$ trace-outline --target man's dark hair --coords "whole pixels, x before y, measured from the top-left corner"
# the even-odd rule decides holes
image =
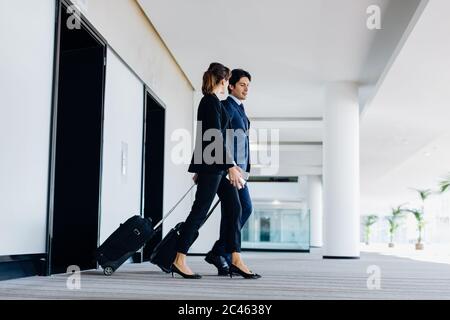
[[[229,85],[231,85],[235,86],[237,82],[239,82],[241,78],[246,77],[251,81],[251,77],[250,73],[242,69],[234,69],[233,71],[232,69],[231,77],[229,80]],[[228,92],[231,93],[231,91],[229,87],[228,88]]]

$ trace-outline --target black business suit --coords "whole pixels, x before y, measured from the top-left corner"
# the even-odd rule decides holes
[[[215,94],[207,94],[201,100],[198,108],[197,121],[198,126],[195,150],[188,171],[194,173],[198,173],[196,196],[191,211],[184,224],[180,234],[177,249],[178,252],[186,254],[193,242],[197,232],[206,217],[208,211],[217,192],[222,202],[230,203],[230,207],[236,204],[236,210],[230,210],[230,214],[233,215],[227,226],[228,231],[225,239],[227,252],[240,252],[240,217],[241,213],[238,198],[239,196],[237,190],[226,178],[227,170],[234,166],[233,156],[226,144],[226,130],[231,129],[229,116],[218,98]],[[211,141],[203,141],[204,133],[211,129],[217,134],[213,140],[217,147],[216,149],[219,153],[211,152],[214,159],[213,163],[204,156],[210,153]]]

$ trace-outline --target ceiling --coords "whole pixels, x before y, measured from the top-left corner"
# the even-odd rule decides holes
[[[404,202],[413,202],[418,199],[416,194],[411,188],[428,189],[437,187],[440,178],[447,176],[450,168],[450,44],[448,40],[450,21],[447,16],[450,11],[450,2],[446,0],[432,0],[427,4],[414,27],[380,83],[377,93],[364,112],[361,123],[361,190],[367,207],[374,211],[381,210],[386,206],[394,206]]]
[[[364,88],[362,100],[367,98],[385,67],[420,0],[277,0],[234,0],[222,1],[200,0],[137,0],[195,88],[201,88],[201,79],[210,62],[219,61],[232,68],[240,67],[249,70],[253,77],[251,93],[246,105],[247,113],[252,117],[322,117],[324,97],[324,82],[342,80],[356,81]],[[370,30],[365,26],[369,15],[365,12],[370,5],[377,5],[381,8],[382,30]]]
[[[208,0],[137,0],[195,88],[200,88],[202,75],[210,62],[219,61],[233,68],[240,67],[250,71],[253,77],[249,97],[245,104],[254,128],[276,128],[280,138],[280,175],[320,174],[322,161],[321,148],[323,126],[324,88],[328,81],[344,80],[357,82],[360,86],[361,128],[361,188],[363,201],[372,205],[383,199],[406,198],[413,195],[408,187],[432,185],[440,173],[445,174],[450,168],[450,144],[446,125],[450,117],[448,105],[450,98],[450,42],[446,41],[450,27],[450,21],[446,16],[450,10],[450,2],[446,0],[421,1],[417,0],[279,0],[216,1]],[[366,27],[367,7],[375,4],[381,8],[382,30],[370,30]],[[258,175],[261,169],[257,167],[255,171]]]

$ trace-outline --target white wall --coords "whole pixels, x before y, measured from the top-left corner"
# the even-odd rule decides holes
[[[19,1],[9,0],[0,0],[0,155],[0,256],[18,254],[44,253],[46,248],[47,197],[48,179],[51,103],[53,60],[54,26],[54,0],[23,0]]]
[[[143,120],[143,84],[119,59],[112,51],[108,49],[107,56],[107,62],[105,96],[103,152],[101,203],[100,244],[123,222],[133,215],[140,214],[141,192],[142,148]]]
[[[54,33],[54,0],[24,0],[20,1],[0,0],[0,133],[1,150],[0,165],[0,255],[36,253],[45,252],[50,123]],[[107,41],[164,103],[166,108],[166,132],[164,198],[164,211],[171,207],[191,184],[191,175],[187,173],[188,163],[174,164],[171,160],[172,147],[176,144],[170,138],[174,130],[182,128],[192,133],[193,121],[193,88],[135,0],[110,1],[106,0],[83,1],[82,13]],[[135,184],[129,179],[126,186],[115,181],[112,186],[104,184],[102,230],[102,238],[116,224],[115,220],[123,219],[122,214],[132,214],[137,205]],[[119,116],[120,111],[114,108],[113,119],[105,123],[105,138],[116,142],[105,142],[104,182],[116,180],[117,159],[117,140],[130,139],[143,127],[115,127],[120,132],[112,132],[109,127]],[[185,219],[192,203],[188,200],[183,202],[166,224],[165,232],[177,222]],[[121,198],[113,204],[106,200],[121,192]],[[130,118],[138,114],[128,114],[123,120],[130,123],[138,120]],[[132,155],[134,146],[128,144],[129,162],[136,154]],[[134,163],[131,169],[141,168]],[[134,178],[136,172],[128,171]],[[135,90],[131,85],[129,94]],[[115,204],[121,208],[111,208]]]
[[[126,0],[114,1],[114,5],[111,5],[111,0],[89,0],[87,4],[85,14],[88,19],[118,53],[133,69],[139,76],[156,94],[164,102],[166,109],[166,134],[164,176],[164,212],[168,211],[188,189],[192,183],[191,175],[187,173],[188,163],[182,164],[174,164],[171,159],[171,152],[176,143],[171,141],[171,136],[175,129],[185,129],[192,133],[193,121],[193,88],[190,84],[141,9],[138,3],[134,0]],[[192,203],[188,198],[179,205],[165,225],[163,232],[165,233],[178,222],[185,219],[190,209]]]

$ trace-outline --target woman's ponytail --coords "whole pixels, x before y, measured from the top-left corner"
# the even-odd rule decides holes
[[[203,95],[210,94],[212,93],[215,86],[220,83],[223,79],[227,80],[231,77],[231,73],[230,69],[226,67],[219,63],[211,63],[207,71],[204,73],[203,78],[202,91]]]

